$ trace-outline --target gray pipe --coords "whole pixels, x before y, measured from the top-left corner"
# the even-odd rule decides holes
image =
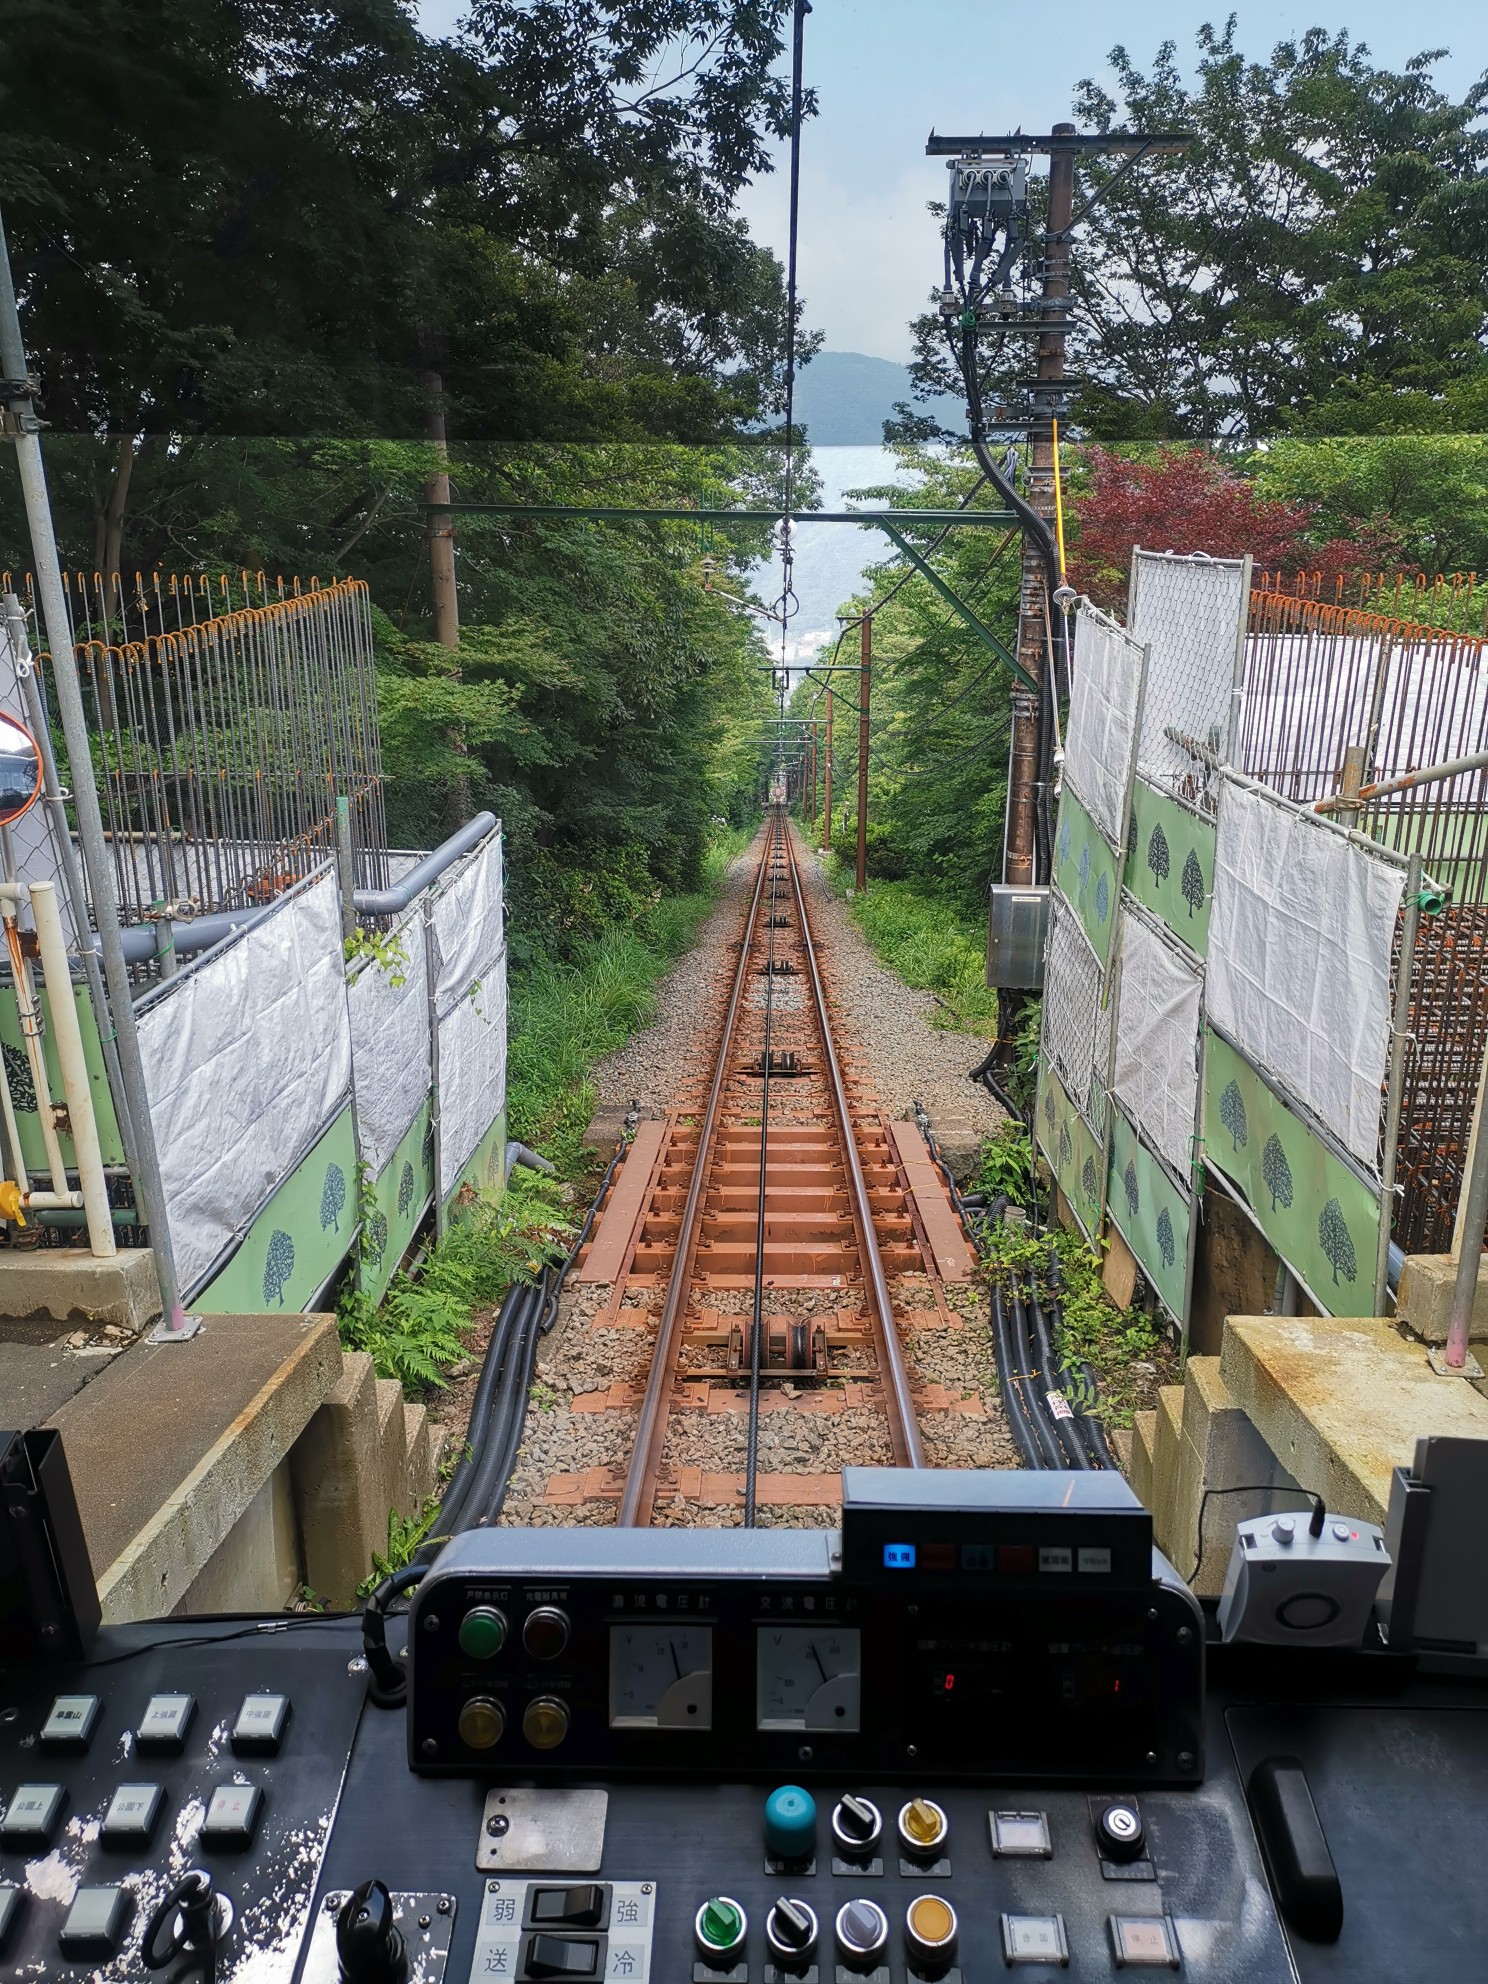
[[[505,1178],[509,1180],[512,1171],[519,1163],[545,1175],[555,1175],[556,1169],[553,1163],[521,1142],[513,1140],[508,1142],[505,1148]]]
[[[395,916],[405,911],[416,896],[440,877],[452,864],[479,844],[499,823],[493,814],[483,811],[423,859],[397,885],[386,890],[355,890],[353,897],[355,910],[363,916]],[[210,913],[199,918],[175,920],[168,925],[174,950],[181,956],[202,952],[253,926],[273,908],[273,904],[247,911],[235,910]],[[144,963],[156,958],[159,924],[129,926],[122,933],[125,959],[131,964]]]

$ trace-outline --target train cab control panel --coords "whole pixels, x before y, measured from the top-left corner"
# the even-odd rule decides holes
[[[1206,1984],[1460,1984],[1488,1948],[1488,1902],[1477,1865],[1488,1794],[1488,1693],[1470,1662],[1451,1674],[1381,1650],[1315,1655],[1218,1644],[1216,1625],[1152,1548],[1146,1518],[1114,1477],[881,1473],[846,1478],[841,1532],[489,1531],[448,1548],[386,1630],[388,1650],[409,1679],[405,1706],[375,1702],[358,1618],[177,1619],[102,1629],[76,1657],[0,1666],[0,1979],[63,1984],[185,1984],[802,1984],[979,1984],[1065,1972],[1084,1980],[1163,1970]]]

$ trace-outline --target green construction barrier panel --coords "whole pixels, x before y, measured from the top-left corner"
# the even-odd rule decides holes
[[[1168,1314],[1186,1333],[1190,1292],[1191,1236],[1194,1207],[1191,1197],[1180,1190],[1119,1108],[1112,1107],[1106,1214],[1126,1242]]]
[[[1216,824],[1139,779],[1134,780],[1123,877],[1124,886],[1138,902],[1158,916],[1189,949],[1200,957],[1206,956],[1211,895],[1214,878]]]
[[[255,1217],[230,1259],[187,1304],[193,1312],[243,1314],[306,1309],[326,1285],[353,1245],[357,1228],[357,1154],[351,1108],[349,1103]]]
[[[1035,1116],[1035,1138],[1083,1234],[1093,1249],[1098,1247],[1103,1220],[1106,1161],[1104,1142],[1098,1140],[1075,1108],[1056,1072],[1045,1062],[1040,1061]]]
[[[359,1291],[373,1302],[380,1301],[434,1197],[434,1174],[432,1140],[430,1133],[430,1105],[426,1100],[380,1177],[363,1185],[363,1232],[359,1254],[357,1279]]]
[[[35,1181],[47,1182],[48,1168],[30,1062],[24,1047],[13,983],[0,988],[0,1048],[15,1110],[24,1163]],[[122,1165],[126,1162],[91,999],[86,984],[73,986],[103,1160],[106,1165]],[[64,1095],[47,992],[38,985],[37,995],[43,1021],[42,1046],[53,1099],[61,1101]],[[75,1169],[75,1157],[71,1136],[63,1132],[59,1139],[65,1162]]]
[[[1378,1191],[1333,1152],[1302,1118],[1223,1037],[1206,1027],[1204,1082],[1204,1147],[1207,1162],[1237,1187],[1261,1231],[1325,1313],[1355,1317],[1372,1315],[1380,1212]]]
[[[1061,795],[1055,843],[1055,879],[1060,891],[1075,912],[1104,970],[1108,966],[1117,910],[1118,880],[1116,859],[1107,840],[1067,783]]]

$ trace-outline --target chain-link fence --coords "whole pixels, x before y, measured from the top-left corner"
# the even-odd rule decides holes
[[[1231,761],[1237,703],[1245,656],[1245,625],[1250,583],[1250,559],[1223,560],[1138,549],[1133,554],[1127,618],[1130,635],[1150,650],[1137,759],[1138,774],[1155,787],[1209,814],[1214,811],[1214,781],[1218,763]]]

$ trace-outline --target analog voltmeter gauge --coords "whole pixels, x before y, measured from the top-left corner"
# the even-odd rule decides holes
[[[712,1702],[712,1629],[706,1625],[657,1623],[612,1625],[610,1634],[609,1723],[615,1729],[711,1729]]]
[[[771,1625],[757,1628],[757,1727],[761,1730],[837,1730],[855,1732],[860,1730],[860,1636],[857,1628]]]

